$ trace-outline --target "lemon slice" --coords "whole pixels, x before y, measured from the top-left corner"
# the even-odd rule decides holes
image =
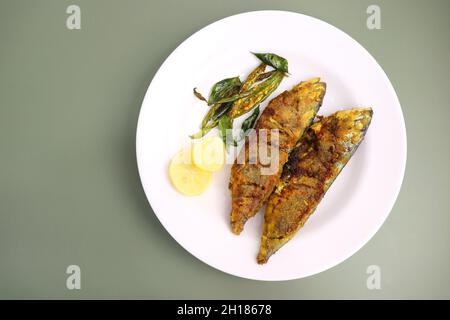
[[[225,149],[224,144],[221,138],[216,136],[214,137],[206,138],[194,144],[192,150],[192,159],[195,166],[203,170],[211,172],[215,172],[221,170],[225,162]]]
[[[191,157],[191,149],[182,149],[171,160],[169,167],[169,176],[172,183],[176,190],[185,195],[190,196],[194,196],[199,195],[207,189],[212,180],[212,173],[207,171],[202,170],[192,164]]]

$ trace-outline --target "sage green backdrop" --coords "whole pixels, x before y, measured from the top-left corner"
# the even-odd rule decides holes
[[[162,0],[158,1],[78,0],[46,0],[36,1],[0,0],[0,298],[280,298],[284,299],[331,298],[450,298],[449,136],[450,107],[449,103],[450,1],[370,1],[234,0]],[[300,12],[323,20],[343,30],[363,45],[377,60],[387,73],[398,94],[406,121],[408,140],[408,158],[405,179],[397,202],[385,224],[370,242],[347,261],[323,273],[304,279],[285,282],[258,282],[227,275],[204,264],[188,253],[170,237],[154,215],[141,187],[135,160],[135,130],[141,102],[152,77],[165,58],[189,35],[213,21],[237,13],[263,9],[276,9]],[[66,7],[74,3],[81,7],[82,30],[69,31],[66,27]],[[81,290],[66,290],[66,267],[72,264],[80,265],[82,274]],[[381,7],[382,29],[370,31],[366,26],[366,9],[372,3]],[[380,266],[382,274],[381,290],[368,290],[366,268],[373,264]],[[256,28],[270,27],[270,21],[262,21]]]

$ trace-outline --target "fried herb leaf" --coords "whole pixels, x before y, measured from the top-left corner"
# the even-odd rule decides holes
[[[223,115],[229,111],[232,106],[232,103],[228,102],[229,103],[217,103],[210,107],[210,108],[207,113],[203,119],[201,124],[201,128],[206,127],[209,122],[217,120]],[[240,88],[236,87],[229,94],[233,95],[238,93]]]
[[[251,88],[250,90],[240,93],[235,94],[228,97],[223,98],[216,102],[217,103],[226,103],[235,101],[239,99],[245,98],[255,94],[255,92],[254,88]]]
[[[242,84],[239,77],[232,77],[234,78],[230,78],[224,79],[218,82],[212,87],[210,95],[208,99],[208,105],[212,105],[217,103],[222,99],[228,97],[233,94],[236,90],[236,89],[240,89],[240,88]]]
[[[251,115],[245,119],[241,126],[241,131],[244,137],[248,134],[249,130],[253,128],[259,115],[260,111],[259,106],[257,106]]]
[[[254,55],[264,63],[270,66],[279,71],[283,72],[288,73],[288,61],[284,58],[275,54],[271,53],[253,53]]]

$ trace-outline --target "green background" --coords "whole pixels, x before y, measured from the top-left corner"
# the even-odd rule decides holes
[[[226,0],[154,1],[70,0],[15,1],[0,0],[0,298],[275,298],[286,299],[321,298],[450,298],[450,265],[449,162],[448,123],[450,112],[447,96],[449,92],[450,20],[450,1],[376,1]],[[135,155],[135,129],[142,99],[155,72],[172,50],[192,33],[218,19],[242,12],[263,9],[278,9],[300,12],[323,20],[343,30],[363,45],[383,67],[395,88],[403,108],[408,134],[408,158],[405,179],[397,202],[385,224],[370,242],[344,263],[325,272],[305,279],[275,283],[246,280],[225,274],[202,263],[179,246],[163,228],[153,213],[143,192],[137,171]],[[80,265],[82,272],[82,290],[66,290],[66,267],[71,264]],[[70,3],[81,6],[82,30],[71,31],[66,28],[66,8]],[[366,25],[366,9],[371,3],[381,6],[382,30],[367,30]],[[366,268],[371,264],[379,265],[382,273],[382,290],[368,290]],[[258,28],[269,26],[271,21],[264,21]]]

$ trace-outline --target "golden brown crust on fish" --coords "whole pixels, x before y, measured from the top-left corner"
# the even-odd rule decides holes
[[[243,149],[232,167],[229,186],[232,196],[231,224],[233,233],[238,234],[242,231],[247,220],[255,215],[265,203],[280,178],[283,165],[287,162],[289,153],[294,147],[306,128],[310,125],[322,103],[326,88],[325,83],[321,82],[319,78],[315,78],[297,85],[290,91],[286,91],[270,101],[255,125],[256,137],[261,130],[267,130],[267,146],[260,144],[270,152],[271,140],[271,129],[277,129],[279,137],[277,148],[279,149],[278,158],[274,157],[276,164],[276,170],[271,174],[266,174],[261,170],[268,165],[254,158],[249,149],[249,138],[247,138]],[[249,160],[255,160],[252,164]]]
[[[266,211],[260,248],[256,261],[261,264],[266,263],[270,256],[293,237],[314,211],[329,187],[352,156],[363,139],[372,117],[372,108],[339,111],[328,117],[322,118],[311,126],[305,133],[297,146],[290,155],[288,162],[284,167],[282,176],[274,191],[269,198]]]

